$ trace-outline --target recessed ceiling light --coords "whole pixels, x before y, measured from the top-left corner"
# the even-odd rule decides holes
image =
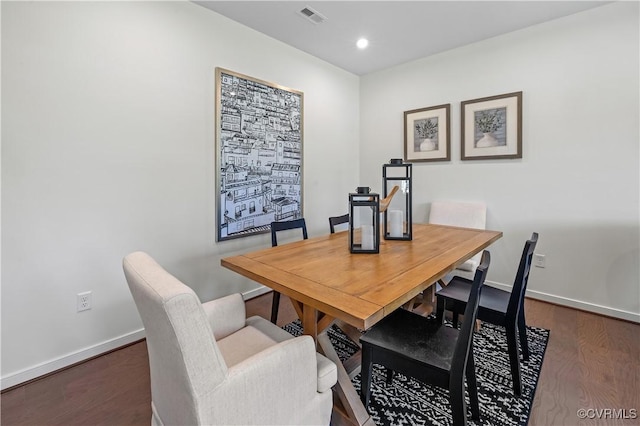
[[[366,38],[360,38],[357,42],[356,44],[359,49],[364,49],[368,46],[369,42]]]

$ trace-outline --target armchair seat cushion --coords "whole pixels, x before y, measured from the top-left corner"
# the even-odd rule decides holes
[[[259,316],[252,316],[246,320],[246,326],[254,327],[255,328],[276,342],[281,342],[294,337],[289,333],[283,329],[275,325],[269,321]]]
[[[224,338],[218,341],[218,346],[227,365],[230,368],[254,355],[263,351],[268,348],[279,343],[253,326],[247,326]]]

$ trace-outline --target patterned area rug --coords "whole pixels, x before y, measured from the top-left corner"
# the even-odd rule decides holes
[[[528,339],[531,358],[526,362],[521,362],[523,388],[522,397],[516,397],[513,393],[504,328],[483,322],[480,332],[474,333],[474,355],[481,414],[480,423],[471,420],[469,411],[468,425],[489,425],[514,426],[527,424],[549,336],[549,330],[528,326]],[[385,369],[374,363],[369,412],[377,425],[434,425],[443,426],[452,424],[452,420],[447,390],[425,384],[396,372],[392,385],[387,385]],[[358,346],[354,343],[336,326],[332,326],[327,333],[340,358],[345,360],[358,350]],[[303,332],[299,320],[282,327],[293,335],[299,335]],[[352,381],[356,390],[360,393],[360,373]],[[467,407],[469,402],[467,394]]]

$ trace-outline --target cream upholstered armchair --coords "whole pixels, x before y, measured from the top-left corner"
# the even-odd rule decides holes
[[[435,201],[431,205],[429,216],[429,223],[443,225],[480,229],[486,229],[486,204],[478,202]],[[473,280],[476,269],[479,265],[482,253],[478,253],[470,259],[462,264],[456,269],[455,273],[469,279]],[[449,276],[446,281],[450,280]]]
[[[246,318],[245,305],[239,293],[201,304],[194,291],[166,271],[145,253],[137,252],[125,257],[123,263],[125,275],[145,328],[150,365],[153,425],[274,424],[329,424],[333,402],[331,387],[337,382],[336,364],[316,352],[313,340],[308,336],[294,337],[261,317]]]

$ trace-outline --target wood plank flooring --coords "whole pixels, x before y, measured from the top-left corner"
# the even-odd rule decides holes
[[[631,409],[640,410],[640,325],[533,300],[526,299],[527,324],[552,330],[530,419],[530,425],[639,425],[640,419],[578,419],[578,409],[599,409],[626,410],[625,414],[630,417]],[[146,343],[143,341],[0,394],[0,423],[5,426],[20,425],[104,425],[121,426],[150,424],[150,385]],[[271,293],[247,301],[247,315],[270,316]],[[287,298],[282,296],[278,323],[282,325],[294,320],[297,316]]]

